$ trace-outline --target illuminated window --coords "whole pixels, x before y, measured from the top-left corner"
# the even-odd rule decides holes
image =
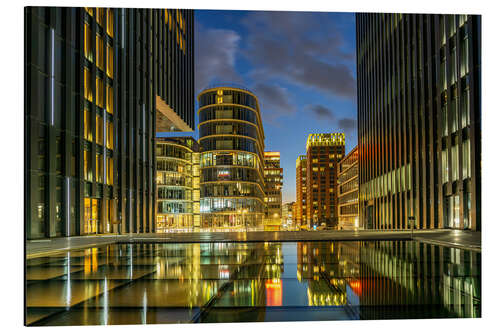
[[[100,115],[96,115],[96,143],[100,144],[101,146],[103,143],[103,119]]]
[[[103,40],[100,35],[96,35],[96,66],[102,70],[104,69],[104,45]]]
[[[104,106],[104,87],[102,79],[100,77],[96,77],[96,94],[97,98],[96,99],[96,103],[99,107],[103,108]]]
[[[106,49],[107,57],[107,66],[106,71],[107,75],[111,78],[113,78],[114,65],[113,58],[113,48],[112,46],[108,44]]]
[[[91,117],[91,113],[89,110],[85,109],[84,110],[84,138],[89,141],[92,141],[92,130]]]
[[[108,85],[106,87],[107,91],[106,96],[106,109],[109,113],[113,114],[114,105],[113,96],[113,87],[112,87]]]
[[[441,152],[442,168],[442,180],[443,184],[449,181],[448,173],[448,163],[447,152],[448,151],[444,150]]]
[[[105,21],[106,11],[106,9],[104,8],[96,8],[96,20],[99,25],[103,26]]]
[[[84,55],[88,60],[92,62],[93,60],[93,53],[91,40],[92,36],[92,31],[89,25],[85,23],[84,28]]]
[[[84,7],[87,13],[91,16],[93,16],[94,10],[93,12],[93,8],[89,7]]]
[[[96,182],[102,183],[103,181],[102,172],[103,174],[102,156],[101,154],[97,154],[96,157]]]
[[[113,159],[109,157],[107,157],[107,184],[109,185],[113,185]]]
[[[106,146],[107,148],[112,150],[113,148],[113,123],[109,121],[107,121],[107,137]]]
[[[109,36],[113,37],[114,31],[113,32],[114,26],[113,27],[114,22],[114,14],[113,10],[108,8],[107,11],[107,32]]]
[[[84,150],[84,176],[85,180],[92,182],[92,169],[90,164],[90,160],[89,158],[90,152]]]
[[[93,101],[92,87],[91,80],[91,73],[89,69],[85,68],[84,71],[84,94],[85,98],[91,102]]]

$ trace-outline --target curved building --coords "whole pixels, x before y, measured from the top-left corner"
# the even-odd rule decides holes
[[[157,214],[156,229],[158,233],[176,231],[192,231],[199,226],[199,160],[198,145],[195,139],[188,137],[176,137],[174,138],[157,138],[156,148],[157,164],[157,176],[156,180],[157,188]]]
[[[200,160],[200,204],[201,228],[213,231],[224,230],[253,230],[262,229],[265,210],[265,203],[263,163],[264,139],[263,129],[257,97],[250,91],[238,88],[224,87],[205,89],[198,97],[199,105],[199,142],[201,151]]]

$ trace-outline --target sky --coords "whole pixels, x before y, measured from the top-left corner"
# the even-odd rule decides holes
[[[261,11],[195,10],[195,95],[211,84],[232,83],[245,86],[258,97],[264,129],[266,151],[280,151],[284,178],[283,203],[295,201],[295,162],[298,156],[305,153],[307,137],[310,133],[344,132],[346,136],[346,154],[357,145],[355,39],[355,13]],[[199,139],[197,131],[189,133],[166,133],[160,136],[189,135]]]

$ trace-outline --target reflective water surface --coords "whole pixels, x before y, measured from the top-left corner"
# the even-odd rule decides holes
[[[437,318],[480,317],[480,274],[481,254],[476,252],[406,241],[363,241],[359,242],[311,242],[140,244],[118,244],[73,251],[53,256],[26,260],[26,324],[35,326],[58,325],[89,325],[159,323],[326,320],[390,319],[397,318]]]

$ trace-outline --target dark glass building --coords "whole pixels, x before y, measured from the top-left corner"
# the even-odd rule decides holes
[[[266,209],[265,199],[264,160],[264,135],[259,106],[257,97],[250,91],[238,88],[228,87],[217,87],[203,90],[198,97],[199,105],[199,142],[201,151],[200,204],[201,227],[212,231],[223,230],[254,230],[263,228],[264,216]]]
[[[194,101],[193,42],[194,25],[193,10],[27,7],[25,13],[25,221],[27,239],[110,233],[155,232],[156,187],[155,182],[155,137],[157,131],[180,131],[192,130],[194,126]]]
[[[360,191],[360,223],[369,229],[408,229],[409,217],[414,217],[417,229],[447,228],[481,230],[481,17],[472,15],[369,14],[356,14],[357,56],[359,173]]]

